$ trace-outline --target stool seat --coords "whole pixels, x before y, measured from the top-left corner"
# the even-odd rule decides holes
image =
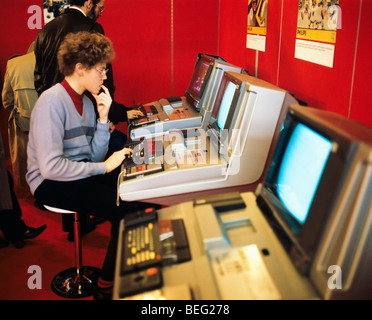
[[[98,279],[100,273],[100,269],[92,266],[82,266],[82,248],[80,228],[80,221],[78,212],[50,206],[44,204],[43,206],[48,210],[52,212],[64,214],[74,214],[74,236],[75,258],[75,266],[58,273],[54,278],[51,284],[52,291],[60,296],[67,298],[81,298],[93,295]]]
[[[54,207],[49,206],[45,205],[42,205],[48,210],[56,213],[67,214],[75,214],[75,211],[68,210]]]

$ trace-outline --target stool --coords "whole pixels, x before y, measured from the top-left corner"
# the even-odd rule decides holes
[[[51,286],[53,292],[60,296],[67,298],[81,298],[93,295],[100,271],[99,268],[88,266],[82,266],[82,249],[79,214],[76,212],[44,205],[47,210],[57,213],[66,214],[74,214],[74,235],[75,257],[75,267],[70,268],[63,271],[56,275],[53,280]]]

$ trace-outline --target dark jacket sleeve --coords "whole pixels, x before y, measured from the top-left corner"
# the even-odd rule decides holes
[[[109,114],[108,116],[110,120],[111,121],[115,124],[119,123],[120,122],[125,122],[128,120],[127,115],[127,110],[128,110],[125,105],[117,102],[118,101],[113,100],[112,104],[110,108]]]

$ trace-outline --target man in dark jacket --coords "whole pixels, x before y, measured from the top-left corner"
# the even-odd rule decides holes
[[[57,52],[60,45],[65,36],[71,32],[85,31],[94,32],[99,32],[100,28],[93,20],[87,17],[90,11],[93,7],[93,0],[71,0],[71,6],[56,18],[49,22],[41,29],[36,38],[35,45],[35,50],[36,62],[34,75],[35,77],[35,88],[39,96],[41,93],[55,84],[62,81],[64,77],[58,70]]]

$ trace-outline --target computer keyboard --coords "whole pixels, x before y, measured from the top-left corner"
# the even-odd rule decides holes
[[[182,219],[159,219],[158,213],[155,208],[150,207],[136,212],[127,213],[120,224],[118,249],[117,256],[118,267],[117,274],[115,281],[115,287],[117,287],[117,293],[121,299],[141,293],[161,288],[164,284],[163,273],[163,268],[172,264],[185,262],[191,260],[190,249],[184,224]]]
[[[163,146],[160,140],[156,143],[153,139],[146,139],[142,140],[133,142],[124,146],[131,149],[132,149],[132,153],[126,156],[123,163],[125,168],[147,163],[151,162],[149,160],[157,156],[163,156]]]
[[[161,142],[157,146],[154,140],[148,140],[144,139],[144,140],[133,142],[131,144],[127,144],[125,147],[133,150],[131,154],[126,156],[123,162],[123,167],[126,171],[125,176],[128,178],[137,176],[145,174],[154,173],[163,170],[163,166],[161,163],[157,163],[152,159],[159,156],[163,156],[163,146]]]
[[[133,160],[133,156],[132,153],[130,154],[125,156],[125,158],[123,162],[124,168],[129,168],[136,165]],[[129,144],[125,145],[125,148],[134,149],[136,145],[140,144],[142,142],[136,142]]]
[[[147,106],[149,105],[144,106],[142,105],[137,109],[140,110],[142,112],[145,117],[147,117],[153,115],[158,114],[157,108],[153,105]]]
[[[157,114],[158,114],[157,108],[153,105],[147,105],[145,106],[141,105],[136,108],[136,109],[142,112],[143,114],[144,115],[133,119],[128,119],[128,124],[135,127],[140,126],[147,125],[160,121]]]
[[[144,107],[142,105],[137,109],[142,112],[144,116],[147,116],[147,113]]]
[[[125,227],[123,235],[124,244],[123,247],[123,259],[121,262],[121,274],[125,273],[133,271],[133,270],[146,268],[160,264],[161,260],[161,252],[159,232],[158,219],[157,213],[154,209],[147,210],[147,209],[133,217],[129,216],[125,218]]]

